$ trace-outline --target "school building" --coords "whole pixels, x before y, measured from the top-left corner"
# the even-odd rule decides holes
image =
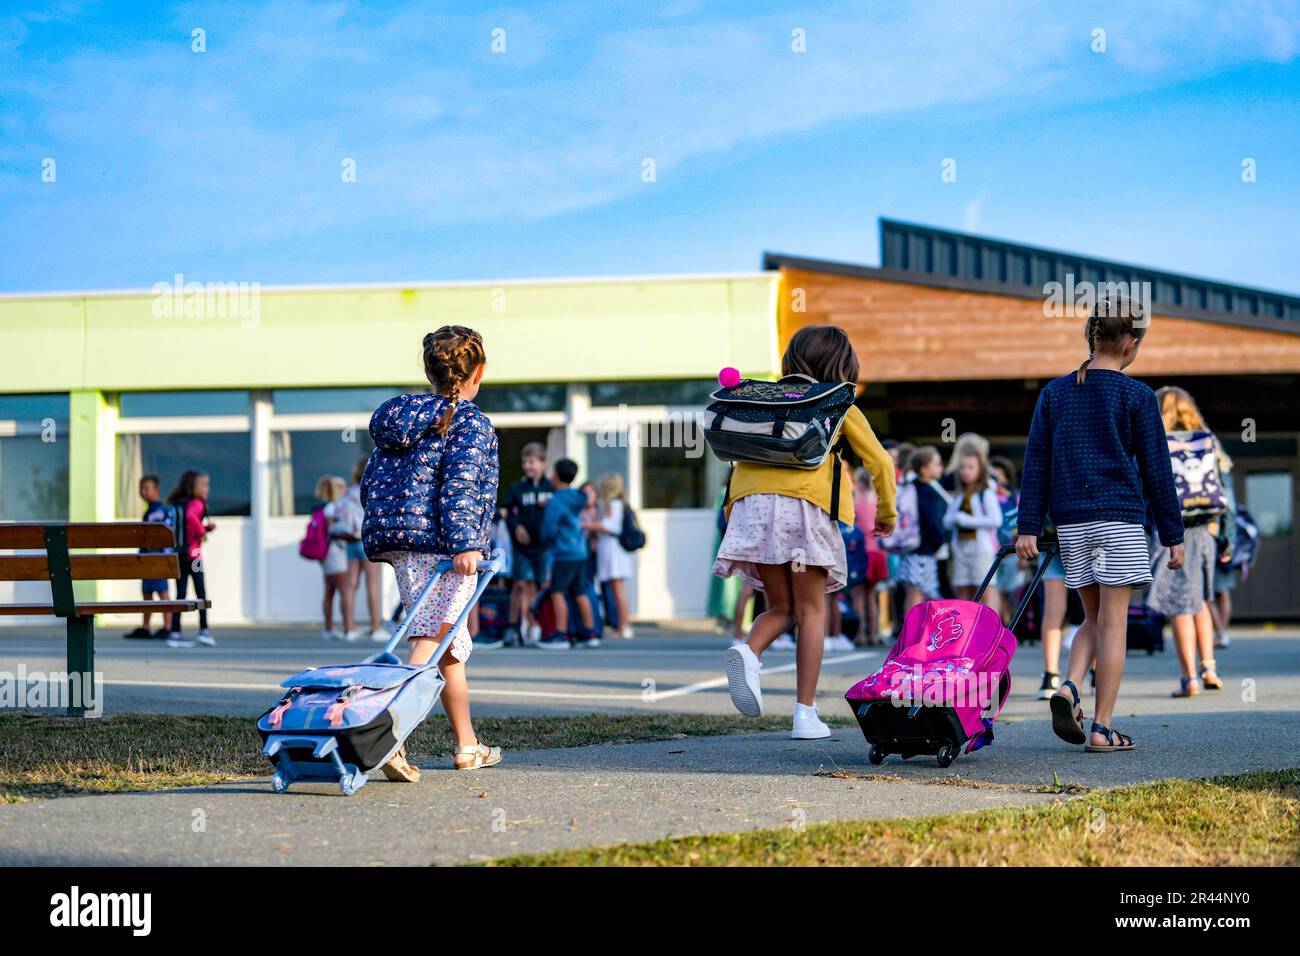
[[[1154,316],[1135,373],[1150,385],[1179,384],[1190,389],[1236,462],[1232,480],[1264,533],[1259,564],[1237,593],[1242,617],[1300,617],[1300,580],[1294,512],[1300,457],[1300,298],[882,219],[880,266],[853,265],[768,253],[758,272],[742,274],[265,288],[191,282],[180,275],[144,291],[0,295],[0,520],[106,520],[139,518],[138,476],[160,474],[165,491],[186,467],[201,468],[213,477],[209,510],[219,527],[204,546],[214,623],[319,621],[320,571],[296,552],[321,474],[347,475],[371,447],[366,429],[371,411],[390,395],[425,386],[419,344],[426,331],[453,322],[481,330],[490,361],[479,403],[500,433],[503,488],[519,476],[519,449],[532,440],[579,461],[581,478],[619,471],[647,534],[634,588],[636,617],[698,617],[706,613],[717,495],[727,471],[701,443],[693,421],[726,364],[753,378],[777,375],[783,343],[801,324],[833,322],[848,330],[861,356],[865,385],[859,402],[881,436],[935,444],[954,432],[980,431],[1000,453],[1019,459],[1038,388],[1083,359],[1082,320],[1044,307],[1044,288],[1053,282],[1149,282]],[[47,585],[0,583],[0,600],[39,600]],[[101,583],[99,597],[127,596],[131,584]]]

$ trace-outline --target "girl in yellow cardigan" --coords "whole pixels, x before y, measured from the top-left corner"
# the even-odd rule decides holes
[[[762,711],[759,658],[770,644],[797,623],[799,637],[796,654],[796,702],[791,736],[796,739],[826,738],[831,732],[819,716],[815,700],[824,646],[826,593],[842,590],[848,577],[845,550],[837,521],[853,524],[852,480],[846,472],[842,476],[838,516],[830,515],[833,469],[838,458],[830,454],[818,469],[804,469],[740,462],[735,465],[726,502],[728,523],[712,572],[721,577],[737,576],[764,593],[767,609],[754,620],[747,641],[727,650],[727,673],[731,699],[740,713],[757,717]],[[793,335],[782,361],[782,375],[804,374],[822,382],[858,382],[859,364],[847,335],[836,326],[806,326]],[[842,435],[872,476],[878,496],[875,537],[891,534],[895,521],[895,479],[893,463],[856,405],[843,419]]]

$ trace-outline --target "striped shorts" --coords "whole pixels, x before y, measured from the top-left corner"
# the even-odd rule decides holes
[[[1146,533],[1141,525],[1112,521],[1094,521],[1068,525],[1059,525],[1057,529],[1062,561],[1066,574],[1066,587],[1076,589],[1093,584],[1112,586],[1144,586],[1151,581],[1150,560]]]

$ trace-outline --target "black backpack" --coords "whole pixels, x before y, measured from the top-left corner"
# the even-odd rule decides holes
[[[617,539],[621,547],[628,552],[633,552],[644,547],[646,543],[646,536],[638,524],[634,510],[624,501],[623,506],[622,526]]]
[[[704,437],[715,455],[728,462],[744,461],[783,467],[816,469],[833,453],[838,459],[844,449],[840,434],[843,419],[854,404],[856,385],[851,382],[820,382],[801,374],[792,374],[775,382],[746,379],[731,387],[720,388],[711,394],[712,402],[706,407]],[[837,460],[833,475],[832,513],[837,515],[841,468]]]
[[[855,385],[850,382],[818,382],[807,376],[795,374],[773,382],[747,379],[732,387],[720,388],[711,394],[712,402],[706,407],[704,436],[715,455],[726,461],[746,461],[778,466],[811,469],[819,467],[834,448],[845,416],[854,403]]]

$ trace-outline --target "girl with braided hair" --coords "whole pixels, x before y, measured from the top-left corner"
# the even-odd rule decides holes
[[[1112,293],[1098,299],[1083,329],[1090,353],[1078,370],[1048,383],[1039,396],[1028,437],[1017,525],[1017,553],[1025,561],[1038,555],[1037,539],[1049,514],[1056,528],[1068,587],[1077,589],[1087,614],[1072,643],[1068,678],[1049,699],[1054,733],[1091,753],[1135,750],[1134,739],[1110,728],[1125,661],[1127,612],[1131,588],[1151,582],[1150,560],[1144,524],[1148,513],[1173,568],[1183,564],[1183,525],[1158,404],[1153,390],[1122,372],[1135,360],[1147,327],[1146,317],[1127,297]],[[1096,657],[1095,710],[1090,732],[1085,732],[1078,685]]]
[[[473,641],[464,624],[453,634],[447,633],[475,592],[477,562],[490,554],[499,472],[497,436],[487,418],[474,403],[487,363],[482,339],[478,332],[462,326],[445,326],[423,338],[423,362],[433,394],[405,394],[387,401],[374,412],[369,428],[375,447],[360,481],[361,499],[365,509],[362,539],[367,558],[392,564],[407,613],[416,615],[411,625],[408,664],[428,663],[441,640],[453,641],[439,665],[446,682],[441,698],[457,743],[454,761],[459,771],[499,764],[501,749],[480,745],[471,722],[465,666]],[[454,573],[445,574],[427,603],[416,612],[415,603],[439,561],[451,558]],[[420,772],[406,761],[404,747],[382,770],[391,779],[415,782]]]

